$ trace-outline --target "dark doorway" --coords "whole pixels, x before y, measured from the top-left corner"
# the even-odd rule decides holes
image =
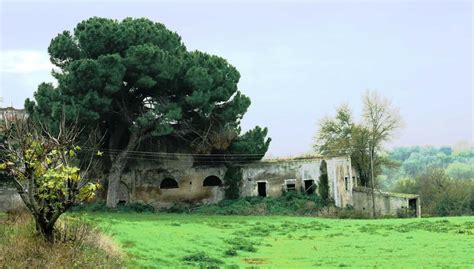
[[[409,214],[412,216],[416,216],[417,208],[417,199],[415,198],[413,199],[409,199],[408,203],[409,207]]]
[[[266,187],[266,182],[258,182],[258,195],[262,197],[266,197],[267,196]]]
[[[203,186],[220,186],[222,185],[222,181],[216,176],[213,175],[211,176],[206,177],[204,181],[203,182]]]
[[[314,180],[304,180],[304,189],[306,194],[313,194],[315,191],[316,187],[314,183]]]

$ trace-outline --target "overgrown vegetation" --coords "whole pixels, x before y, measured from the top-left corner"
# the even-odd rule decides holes
[[[105,201],[96,201],[89,203],[83,203],[72,208],[70,212],[111,212],[128,213],[132,212],[139,213],[151,213],[155,212],[154,207],[148,204],[141,203],[137,202],[134,203],[120,204],[116,206],[118,207],[112,208],[107,207]]]
[[[230,163],[226,166],[227,168],[226,172],[224,176],[224,181],[226,182],[225,197],[227,199],[238,199],[240,195],[239,190],[240,192],[240,184],[242,177],[242,168],[233,164]]]
[[[172,208],[164,209],[161,211],[172,213],[190,213],[226,215],[315,215],[320,214],[325,205],[325,204],[317,194],[308,195],[295,192],[286,192],[280,197],[246,197],[233,200],[225,200],[213,205],[207,205],[195,206],[184,204],[175,204]]]
[[[56,231],[58,240],[52,245],[45,241],[41,236],[37,235],[34,222],[29,213],[18,211],[4,215],[0,215],[0,268],[122,268],[122,263],[121,252],[109,237],[104,235],[91,225],[74,220],[65,218],[61,218],[60,222]]]
[[[324,204],[328,205],[330,201],[329,200],[329,186],[327,170],[327,164],[325,160],[322,160],[320,167],[319,185],[318,188],[319,194]]]
[[[458,180],[451,178],[442,168],[429,168],[412,179],[407,179],[401,180],[395,185],[394,189],[399,192],[412,193],[418,193],[421,197],[421,206],[424,215],[446,216],[451,215],[468,215],[474,213],[474,180]]]

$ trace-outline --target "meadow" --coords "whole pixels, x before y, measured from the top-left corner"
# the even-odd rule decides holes
[[[212,216],[196,214],[108,213],[82,213],[77,215],[94,223],[115,240],[122,250],[128,267],[133,268],[310,268],[318,267],[323,268],[345,267],[366,268],[474,268],[474,217],[460,217],[417,219],[385,219],[375,220],[325,219],[310,217],[270,216]]]

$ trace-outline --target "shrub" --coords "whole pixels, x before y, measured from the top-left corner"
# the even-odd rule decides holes
[[[224,263],[222,260],[215,258],[211,257],[207,254],[204,252],[199,252],[183,257],[182,259],[186,264],[199,266],[201,268],[219,268],[219,264],[220,265]]]
[[[91,203],[84,203],[75,207],[70,210],[73,212],[122,212],[126,213],[131,212],[135,212],[139,213],[150,212],[150,213],[155,212],[154,207],[148,204],[138,202],[130,203],[123,205],[119,205],[115,208],[107,208],[105,201],[98,201]]]
[[[227,170],[224,176],[225,184],[226,182],[225,198],[228,199],[235,199],[239,198],[240,194],[239,193],[239,183],[241,182],[242,176],[242,170],[240,167],[231,165],[227,165]]]
[[[162,212],[175,213],[192,213],[226,215],[317,215],[321,210],[324,207],[323,202],[319,196],[315,194],[310,195],[294,192],[286,192],[280,197],[275,198],[271,197],[246,197],[234,200],[229,200],[227,199],[213,205],[207,205],[195,206],[187,204],[176,204],[169,208],[159,210]]]
[[[237,237],[230,239],[226,240],[226,244],[227,242],[230,246],[231,244],[232,249],[237,250],[248,252],[257,252],[257,248],[254,246],[258,244],[248,239],[241,237]]]
[[[225,256],[237,256],[238,254],[236,250],[232,248],[230,249],[228,249],[224,252]]]

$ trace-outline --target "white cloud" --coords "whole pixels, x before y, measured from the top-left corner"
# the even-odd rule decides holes
[[[37,72],[51,71],[54,67],[49,60],[49,56],[46,52],[33,50],[5,50],[0,52],[0,72],[20,74],[27,74]]]

